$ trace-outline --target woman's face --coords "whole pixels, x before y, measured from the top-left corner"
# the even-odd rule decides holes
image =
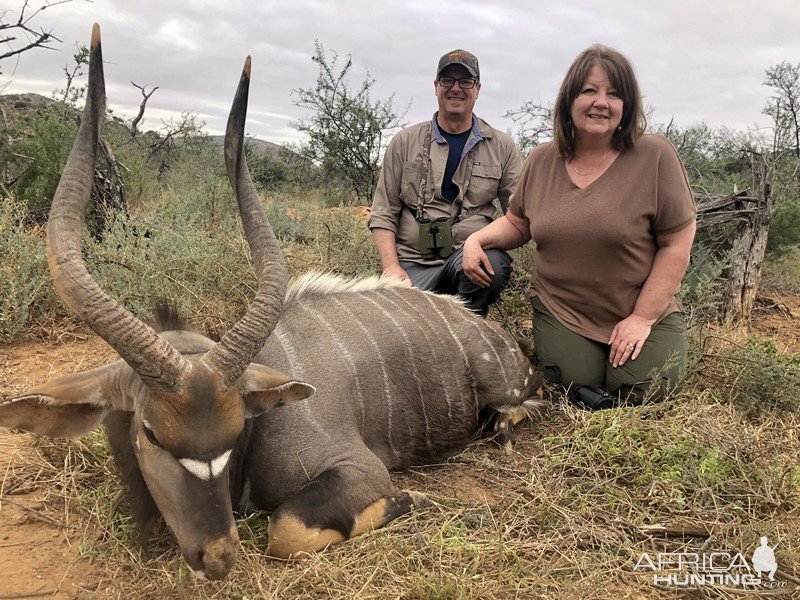
[[[591,69],[572,105],[571,116],[576,138],[585,140],[603,138],[610,144],[614,131],[621,121],[623,113],[623,100],[611,83],[604,69],[596,63]]]

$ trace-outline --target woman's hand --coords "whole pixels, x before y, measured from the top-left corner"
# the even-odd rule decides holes
[[[475,238],[473,233],[464,243],[462,249],[462,267],[463,271],[471,282],[481,287],[488,287],[491,283],[494,272],[489,259],[480,244]]]
[[[613,367],[623,366],[628,359],[634,360],[638,357],[645,342],[649,336],[652,328],[652,322],[633,314],[619,322],[614,328],[609,343],[611,347],[609,358]]]

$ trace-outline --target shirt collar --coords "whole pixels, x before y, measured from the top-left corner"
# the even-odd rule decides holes
[[[473,113],[472,118],[471,134],[477,141],[485,139],[482,132],[481,125],[477,117]],[[442,134],[437,121],[438,111],[433,115],[432,122],[432,129],[435,141],[440,144],[445,142],[445,139]]]

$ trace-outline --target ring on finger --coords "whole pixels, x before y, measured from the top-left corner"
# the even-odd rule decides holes
[[[633,343],[628,343],[626,347],[629,349],[633,349],[635,348],[635,344]]]

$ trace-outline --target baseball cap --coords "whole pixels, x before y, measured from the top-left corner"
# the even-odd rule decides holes
[[[471,76],[480,79],[479,65],[477,57],[468,51],[461,49],[457,49],[443,55],[439,60],[436,77],[438,77],[445,68],[451,65],[456,64],[464,66],[468,71]]]

